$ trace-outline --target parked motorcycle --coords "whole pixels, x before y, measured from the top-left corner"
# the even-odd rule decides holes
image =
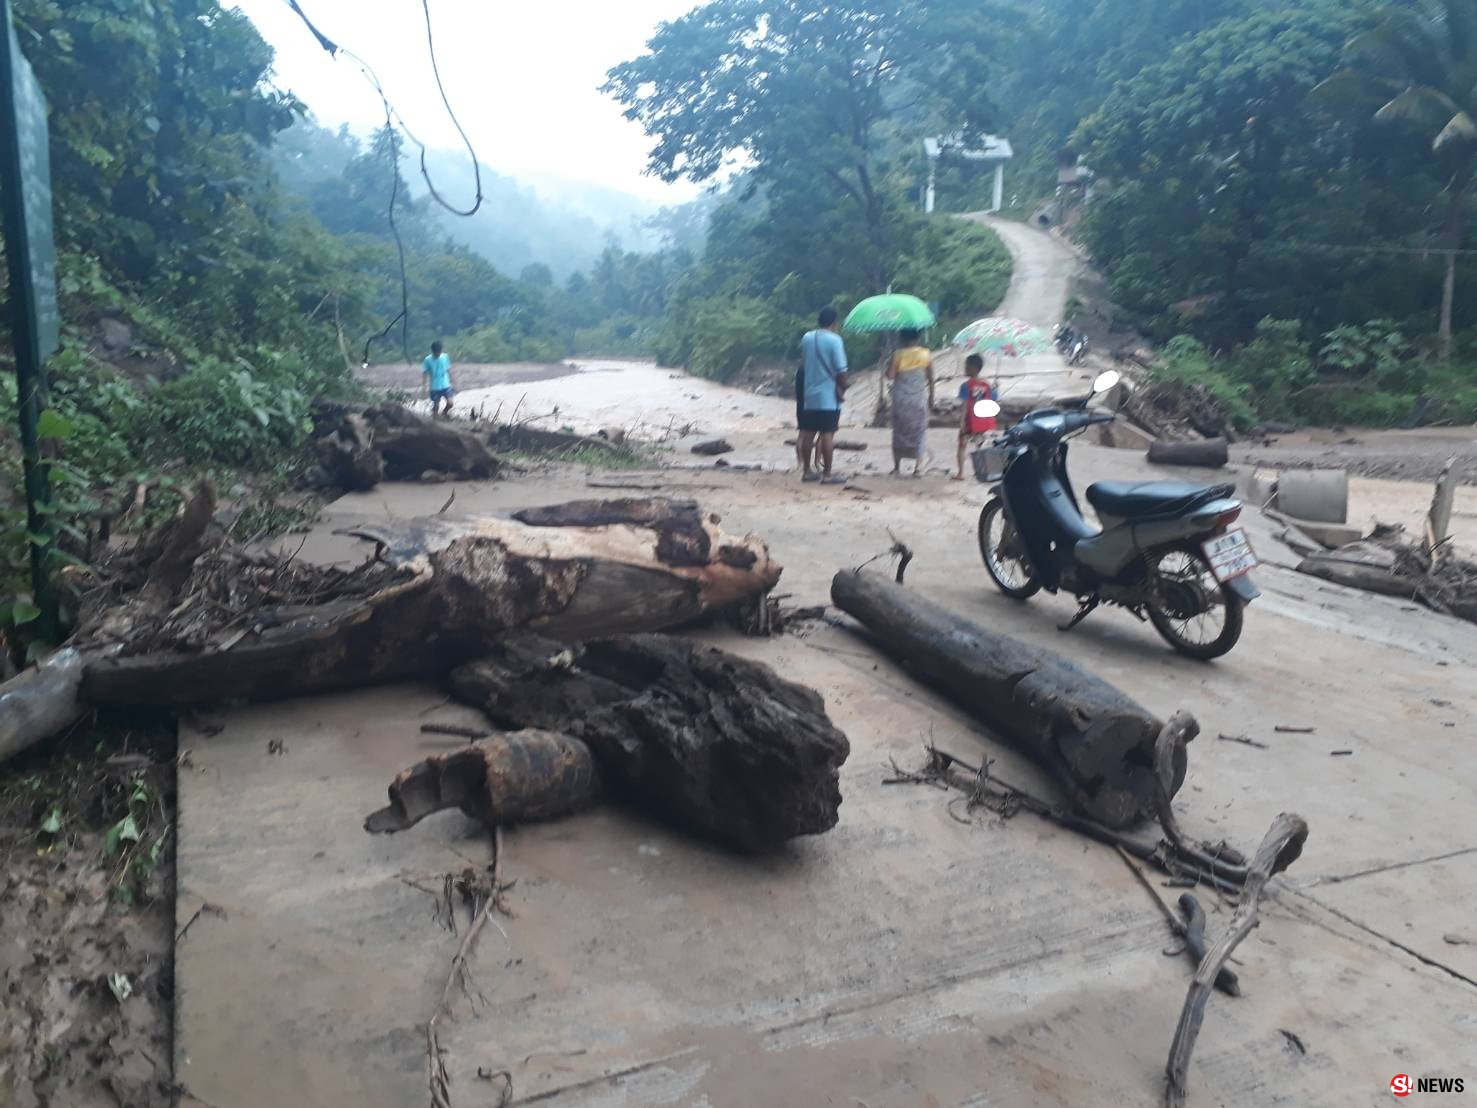
[[[1087,487],[1086,496],[1102,523],[1101,531],[1092,527],[1082,514],[1067,471],[1067,439],[1090,426],[1115,420],[1114,414],[1087,410],[1088,401],[1118,384],[1119,374],[1111,369],[1098,377],[1090,394],[1071,406],[1034,410],[974,458],[977,477],[996,486],[978,521],[979,546],[988,573],[1002,593],[1023,601],[1043,588],[1050,592],[1069,591],[1079,599],[1078,613],[1059,630],[1071,630],[1103,603],[1119,606],[1148,621],[1177,652],[1206,661],[1230,652],[1242,633],[1245,605],[1260,595],[1248,574],[1258,563],[1243,530],[1231,527],[1242,511],[1231,484],[1204,486],[1172,481],[1098,482]],[[999,414],[997,402],[981,399],[975,409],[981,417]]]
[[[1064,322],[1058,324],[1053,334],[1053,340],[1059,352],[1070,366],[1076,366],[1084,361],[1089,350],[1089,341],[1086,335],[1077,331],[1068,324]]]

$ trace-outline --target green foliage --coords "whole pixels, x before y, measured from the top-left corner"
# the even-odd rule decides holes
[[[943,219],[921,222],[911,247],[897,262],[894,284],[937,306],[942,332],[952,333],[952,323],[964,323],[992,312],[1004,297],[1012,272],[1012,258],[997,233],[980,224]]]
[[[1180,334],[1165,344],[1160,362],[1154,368],[1151,379],[1156,382],[1170,383],[1189,388],[1202,388],[1224,405],[1234,424],[1243,428],[1251,426],[1256,422],[1255,412],[1248,400],[1248,387],[1234,380],[1216,361],[1203,343],[1191,336]]]

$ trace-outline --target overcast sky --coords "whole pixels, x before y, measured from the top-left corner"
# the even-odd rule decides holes
[[[616,103],[598,91],[610,66],[640,54],[656,26],[693,8],[694,0],[430,0],[439,67],[454,109],[485,166],[516,177],[543,174],[594,181],[666,203],[689,199],[698,190],[685,184],[669,186],[642,174],[649,141],[638,126],[623,119]],[[420,0],[299,0],[300,7],[326,36],[368,61],[379,75],[392,102],[418,137],[433,147],[460,148],[459,139],[439,100],[427,51],[423,12]],[[234,0],[276,50],[277,84],[294,91],[326,126],[344,123],[363,133],[384,120],[378,97],[348,59],[330,59],[284,0]]]

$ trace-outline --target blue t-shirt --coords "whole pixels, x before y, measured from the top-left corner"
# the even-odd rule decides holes
[[[805,381],[803,408],[813,411],[838,411],[841,405],[836,386],[836,376],[848,372],[844,345],[839,335],[829,330],[821,329],[808,332],[801,339]]]
[[[423,362],[423,373],[431,377],[430,386],[433,391],[440,391],[452,388],[450,372],[451,364],[448,354],[443,353],[438,356],[427,356]]]

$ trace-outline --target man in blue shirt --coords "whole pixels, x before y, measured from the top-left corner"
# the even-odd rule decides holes
[[[839,425],[841,404],[846,388],[848,367],[843,343],[839,334],[839,315],[835,308],[828,306],[819,312],[817,329],[807,332],[801,339],[803,385],[798,409],[797,457],[802,465],[802,481],[844,485],[846,478],[832,473],[835,433]],[[812,453],[820,467],[819,474],[812,467]]]
[[[433,419],[441,414],[443,401],[445,417],[450,418],[454,390],[451,379],[451,363],[448,355],[443,353],[443,345],[439,340],[432,343],[431,354],[423,360],[423,373],[427,379],[429,397],[431,401]]]

